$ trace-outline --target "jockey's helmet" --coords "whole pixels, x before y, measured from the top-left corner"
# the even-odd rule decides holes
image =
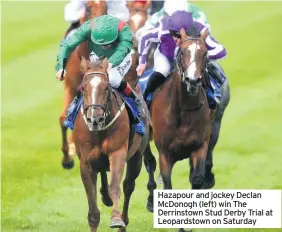
[[[166,0],[164,4],[164,5],[163,9],[165,13],[169,16],[171,16],[174,12],[179,11],[188,11],[188,4],[187,0]]]
[[[182,27],[186,32],[188,30],[189,26],[193,24],[193,19],[191,13],[184,11],[178,11],[174,13],[168,18],[167,27],[170,32],[170,33],[172,36],[180,38],[180,34],[179,33]]]
[[[91,38],[93,42],[99,45],[108,45],[112,43],[117,39],[118,35],[118,20],[115,20],[115,18],[109,15],[104,15],[95,19],[94,24],[94,26],[91,34]]]

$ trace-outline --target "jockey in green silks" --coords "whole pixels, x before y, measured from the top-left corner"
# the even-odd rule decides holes
[[[133,99],[136,104],[140,118],[144,118],[144,111],[140,99],[127,82],[123,78],[130,69],[132,62],[131,50],[133,43],[133,38],[128,24],[115,17],[109,15],[105,15],[89,20],[82,24],[74,34],[61,42],[57,59],[56,72],[57,79],[62,80],[62,73],[64,72],[64,77],[68,70],[64,70],[64,64],[64,60],[69,58],[70,55],[81,42],[88,41],[90,52],[90,60],[97,60],[97,58],[104,57],[108,58],[109,63],[108,70],[109,81],[111,86],[120,92]]]

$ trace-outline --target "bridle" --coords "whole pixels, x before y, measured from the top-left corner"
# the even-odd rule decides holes
[[[205,71],[202,73],[200,77],[195,80],[190,79],[188,75],[188,69],[192,62],[195,62],[195,60],[190,61],[190,63],[186,69],[184,71],[183,68],[181,60],[184,54],[183,51],[183,44],[187,42],[192,40],[199,41],[205,45],[203,46],[206,46],[204,41],[200,38],[188,37],[182,42],[179,48],[178,52],[176,56],[176,64],[177,70],[180,75],[183,82],[186,83],[187,87],[188,90],[192,84],[193,85],[197,87],[195,88],[199,88],[202,86],[203,76],[205,72]],[[197,106],[191,109],[180,110],[183,111],[194,111],[199,109],[203,106],[205,102],[205,97],[204,100]],[[207,58],[205,53],[204,68],[204,70],[206,70],[207,64]],[[201,92],[204,97],[204,88],[201,88]]]
[[[189,82],[191,82],[191,81],[188,76],[188,71],[187,73],[189,66],[193,63],[191,62],[195,62],[194,60],[190,62],[190,63],[186,69],[187,70],[183,70],[181,59],[183,56],[183,47],[182,49],[183,44],[189,41],[194,40],[199,41],[205,45],[203,46],[206,46],[204,41],[200,38],[187,37],[183,42],[182,42],[179,48],[178,52],[176,56],[176,66],[179,73],[180,74],[183,81],[186,79],[184,78],[188,78]],[[202,81],[201,81],[203,74],[202,72],[202,74],[194,84],[198,85],[198,86],[202,85]],[[206,70],[207,60],[206,55],[205,56],[204,66]]]
[[[106,92],[107,97],[106,104],[91,104],[85,107],[84,108],[84,103],[82,104],[81,111],[82,114],[85,122],[88,126],[88,127],[92,129],[91,131],[101,131],[106,129],[110,127],[116,120],[125,107],[124,103],[120,106],[118,101],[117,96],[110,84],[108,82],[107,94]],[[112,97],[113,95],[118,105],[118,111],[115,115],[113,119],[107,124],[106,123],[106,119],[111,115],[110,108],[110,104],[108,104],[112,102]],[[91,118],[87,118],[87,112],[89,109],[98,110],[103,110],[103,114],[99,116],[95,117],[93,117],[91,122]],[[90,72],[85,74],[83,78],[83,80],[84,80],[86,76],[98,74],[102,74],[108,78],[108,76],[106,73],[102,72],[94,71],[96,72]],[[94,122],[95,123],[100,126],[99,129],[94,129],[93,126]],[[83,91],[83,85],[84,85],[91,79],[84,81],[81,85]]]

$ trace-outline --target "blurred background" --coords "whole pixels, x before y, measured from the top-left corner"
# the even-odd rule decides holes
[[[60,42],[68,25],[63,18],[63,10],[66,2],[43,1],[39,2],[5,1],[1,3],[1,32],[2,84],[1,88],[2,128],[2,161],[1,165],[2,181],[1,211],[2,215],[2,231],[7,232],[27,231],[32,232],[67,232],[88,231],[87,213],[88,207],[84,188],[80,178],[78,160],[75,156],[75,167],[71,170],[64,170],[61,166],[61,134],[58,120],[63,104],[63,83],[56,80],[54,67]],[[220,137],[214,153],[214,169],[216,180],[215,189],[282,189],[282,153],[281,149],[282,139],[281,133],[282,129],[282,54],[282,2],[233,2],[193,1],[206,15],[211,26],[213,36],[227,49],[228,57],[221,62],[230,82],[231,92],[231,99],[224,115]],[[148,193],[146,188],[147,174],[143,165],[141,174],[137,180],[136,188],[133,194],[129,211],[130,221],[127,231],[138,232],[165,231],[177,231],[170,229],[153,229],[153,214],[147,212],[145,206]],[[173,171],[173,189],[190,189],[188,160],[177,163]],[[110,209],[104,207],[98,195],[98,202],[101,213],[100,231],[109,231]],[[269,231],[281,231],[281,229],[233,229],[232,231],[260,232]],[[231,231],[231,229],[195,229],[196,232]]]

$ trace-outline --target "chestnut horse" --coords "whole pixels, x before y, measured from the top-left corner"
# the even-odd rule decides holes
[[[172,189],[171,175],[174,164],[178,161],[189,158],[190,162],[190,182],[193,189],[197,189],[204,188],[211,185],[205,177],[208,171],[205,165],[213,117],[213,113],[209,108],[205,89],[209,86],[209,80],[206,71],[206,59],[207,49],[204,42],[207,35],[207,30],[201,37],[187,36],[184,31],[181,31],[181,44],[176,63],[177,67],[164,84],[155,93],[151,105],[153,139],[159,153],[159,162],[161,175],[164,183],[164,189]],[[153,210],[153,191],[156,187],[154,176],[154,172],[156,168],[156,162],[148,145],[145,155],[145,165],[149,175],[149,179],[147,187],[150,193],[147,203],[147,209],[152,212]]]
[[[148,9],[150,6],[150,2],[148,1],[147,0],[145,4],[139,3],[141,2],[128,1],[127,4],[130,14],[128,24],[130,26],[132,34],[134,39],[133,48],[136,51],[134,52],[138,52],[138,42],[136,38],[136,33],[140,28],[144,26],[145,23],[148,19]]]
[[[143,153],[149,141],[148,132],[149,122],[147,116],[145,117],[144,121],[146,133],[142,136],[136,132],[129,146],[130,125],[129,116],[125,108],[125,104],[119,93],[110,86],[107,71],[108,62],[105,58],[103,62],[90,63],[82,57],[81,66],[84,76],[81,86],[83,98],[81,109],[76,119],[73,134],[74,141],[77,148],[77,154],[80,160],[80,168],[81,176],[87,196],[89,205],[88,220],[91,232],[96,232],[100,221],[100,213],[97,204],[97,176],[100,171],[101,177],[101,193],[103,203],[107,206],[113,206],[110,228],[120,228],[120,231],[125,231],[125,228],[129,221],[128,216],[128,211],[130,199],[135,187],[135,181],[141,170]],[[124,200],[123,211],[121,215],[119,208],[120,188],[126,161],[127,163],[126,175],[123,184]],[[110,185],[108,187],[107,175],[106,171],[110,171],[111,179]],[[149,115],[144,100],[143,105],[146,110],[146,116]]]
[[[64,155],[62,162],[63,167],[68,169],[73,167],[72,155],[76,154],[75,153],[75,148],[74,144],[72,140],[72,136],[71,135],[68,142],[67,138],[67,128],[63,125],[66,118],[66,112],[67,108],[70,104],[75,95],[78,88],[82,80],[83,75],[80,71],[80,60],[78,54],[79,54],[85,57],[88,57],[90,53],[87,41],[80,44],[70,56],[68,61],[66,65],[66,71],[67,69],[66,75],[64,79],[64,93],[63,108],[59,120],[61,130],[62,134],[62,147],[61,149]],[[105,14],[106,12],[106,5],[105,1],[101,1],[95,0],[97,1],[87,1],[87,4],[85,16],[80,20],[80,24],[81,24],[88,20]]]

